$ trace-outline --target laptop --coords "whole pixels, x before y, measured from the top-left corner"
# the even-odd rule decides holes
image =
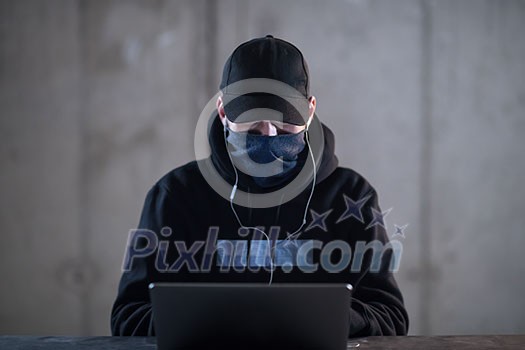
[[[347,284],[280,284],[268,285],[264,284],[200,283],[153,283],[149,285],[153,311],[153,321],[159,350],[197,349],[307,349],[344,350],[347,346],[352,285]]]

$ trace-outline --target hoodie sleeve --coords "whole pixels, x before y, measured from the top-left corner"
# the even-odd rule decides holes
[[[400,243],[389,240],[384,227],[378,224],[366,230],[363,226],[364,232],[362,237],[369,237],[365,241],[368,248],[364,254],[359,280],[354,287],[350,317],[350,336],[354,337],[365,336],[396,335],[406,335],[409,323],[401,292],[394,278],[393,271],[397,270],[396,265],[401,257],[402,247],[399,251]],[[370,212],[372,207],[381,213],[376,192],[371,191]],[[373,220],[371,215],[365,216],[365,226]],[[376,245],[377,251],[373,250]]]
[[[152,255],[141,257],[136,256],[131,262],[130,269],[123,272],[118,289],[118,294],[113,306],[111,314],[111,330],[113,335],[126,336],[154,336],[152,313],[148,287],[149,283],[156,280],[156,273],[154,269],[154,256]],[[168,190],[157,183],[148,193],[146,197],[138,228],[150,230],[157,235],[163,227],[170,226],[169,218],[173,217],[174,209],[173,201]],[[128,245],[126,249],[126,256],[129,257],[130,252],[133,248],[128,239]]]

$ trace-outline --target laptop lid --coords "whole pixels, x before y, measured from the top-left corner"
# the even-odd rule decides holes
[[[153,311],[153,319],[159,350],[194,349],[307,349],[340,350],[346,349],[349,330],[349,317],[351,298],[351,285],[343,284],[232,284],[210,283],[206,284],[186,283],[151,283],[150,289]]]

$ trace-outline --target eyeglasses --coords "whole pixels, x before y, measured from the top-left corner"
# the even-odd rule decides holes
[[[304,131],[307,127],[310,121],[304,125],[297,125],[274,120],[266,120],[247,122],[236,123],[231,121],[226,117],[226,121],[230,129],[235,132],[261,133],[261,129],[265,126],[272,125],[275,129],[276,134],[296,134]]]

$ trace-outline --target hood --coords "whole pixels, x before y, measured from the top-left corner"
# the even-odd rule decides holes
[[[230,159],[228,155],[224,137],[223,126],[217,114],[215,114],[210,121],[209,132],[209,142],[211,150],[211,159],[217,171],[232,187],[235,182],[235,173]],[[323,129],[324,139],[324,147],[320,165],[317,172],[316,185],[326,179],[338,166],[338,160],[334,153],[335,147],[335,140],[333,132],[325,125],[321,123]],[[238,171],[239,179],[238,184],[238,188],[244,191],[252,193],[261,193],[274,191],[287,185],[292,179],[276,188],[263,188],[257,185],[250,176]],[[305,158],[308,154],[308,147],[305,147],[304,154]],[[317,118],[316,114],[313,118]]]

